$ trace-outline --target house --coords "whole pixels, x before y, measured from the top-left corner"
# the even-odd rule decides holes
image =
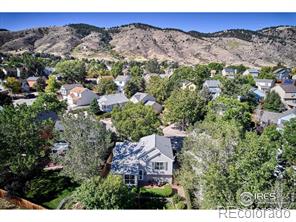
[[[82,106],[89,105],[93,100],[98,98],[98,96],[92,91],[86,88],[77,86],[71,90],[67,98],[68,105],[73,107],[74,106]]]
[[[148,136],[142,137],[139,142],[128,142],[130,141],[121,142],[117,142],[113,150],[113,157],[111,167],[111,172],[117,175],[121,175],[126,185],[135,186],[143,184],[156,183],[160,184],[165,183],[172,183],[173,171],[173,164],[174,160],[173,151],[170,139],[159,135],[154,134]]]
[[[33,88],[34,86],[37,82],[39,78],[40,78],[42,77],[37,77],[31,76],[33,77],[29,77],[26,79],[28,84],[30,88]]]
[[[191,91],[195,91],[197,87],[195,84],[187,80],[183,80],[181,83],[181,88],[182,90],[189,89]]]
[[[262,102],[266,97],[266,93],[263,91],[259,89],[253,88],[251,88],[250,92],[252,92],[254,94],[257,101],[258,102]]]
[[[114,83],[117,85],[118,89],[118,92],[123,92],[125,86],[130,79],[131,77],[128,75],[120,75],[118,76],[117,76],[115,80],[114,79]]]
[[[225,68],[222,70],[222,74],[224,77],[233,78],[234,78],[234,77],[237,73],[237,69],[231,68]]]
[[[22,80],[21,83],[21,91],[24,93],[26,93],[30,92],[30,87],[27,81],[26,80]]]
[[[45,67],[43,71],[43,73],[47,76],[51,75],[55,70],[55,68],[53,67]]]
[[[273,112],[262,110],[257,110],[256,113],[256,118],[259,123],[264,126],[271,125],[275,125],[279,128],[277,129],[282,129],[284,125],[284,123],[292,119],[292,118],[296,118],[296,109],[294,108],[281,113]]]
[[[138,92],[134,94],[130,99],[130,101],[134,103],[138,103],[140,102],[145,103],[149,101],[156,101],[155,97],[152,96],[146,93]]]
[[[206,80],[203,85],[203,88],[208,90],[212,97],[214,99],[218,97],[220,95],[221,91],[220,85],[221,85],[219,80]]]
[[[286,81],[281,84],[277,85],[270,90],[273,91],[274,91],[279,94],[283,103],[284,103],[287,108],[292,108],[296,107],[296,91],[295,80],[288,80],[290,81]]]
[[[276,78],[276,79],[278,82],[282,82],[282,81],[290,78],[290,74],[291,70],[288,68],[278,68],[280,69],[276,69],[273,73],[275,74]]]
[[[98,104],[100,108],[101,111],[106,112],[111,112],[114,107],[117,106],[121,107],[125,105],[128,101],[129,102],[128,98],[122,93],[116,93],[118,94],[113,94],[105,95],[101,96],[98,100]]]
[[[162,113],[161,112],[163,108],[162,105],[158,103],[155,101],[148,101],[144,104],[147,106],[151,106],[156,114]]]
[[[76,87],[84,87],[80,84],[65,84],[61,86],[60,90],[61,96],[62,94],[63,99],[67,99],[67,97],[72,89]]]
[[[248,69],[244,71],[243,74],[244,75],[250,75],[254,78],[258,78],[258,77],[260,73],[260,71],[256,69]]]
[[[269,91],[275,84],[275,80],[269,79],[255,79],[255,84],[259,90],[264,91],[265,93]]]
[[[4,74],[4,75],[8,76],[12,76],[20,78],[21,76],[21,69],[19,68],[11,68],[3,67],[2,70]]]

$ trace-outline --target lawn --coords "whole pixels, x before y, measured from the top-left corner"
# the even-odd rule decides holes
[[[169,197],[173,195],[173,190],[171,186],[167,184],[162,187],[157,187],[149,188],[141,187],[140,190],[140,195],[144,196],[155,197]]]
[[[62,200],[67,197],[71,195],[73,191],[73,189],[67,189],[63,190],[60,194],[58,194],[56,198],[51,200],[52,201],[42,203],[43,206],[50,209],[57,209],[57,208]]]

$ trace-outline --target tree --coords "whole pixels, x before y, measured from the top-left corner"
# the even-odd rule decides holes
[[[180,124],[183,130],[185,128],[199,120],[202,120],[206,112],[205,107],[207,101],[203,98],[197,93],[189,90],[183,90],[175,90],[171,95],[165,102],[164,119],[167,122],[176,123]]]
[[[115,93],[117,89],[117,86],[112,79],[102,78],[104,79],[101,79],[97,87],[96,88],[97,91],[100,95],[109,94]]]
[[[82,183],[82,185],[77,189],[73,195],[75,200],[83,205],[84,209],[132,209],[134,206],[135,197],[135,193],[126,186],[123,181],[121,176],[110,175],[104,179],[100,177],[94,177]]]
[[[264,101],[263,108],[270,111],[276,112],[280,112],[284,110],[285,109],[284,105],[281,100],[281,98],[278,93],[274,92],[276,91],[272,91],[268,93]]]
[[[274,73],[273,72],[273,67],[267,66],[263,67],[262,66],[260,72],[259,77],[261,79],[276,79],[276,77]]]
[[[86,70],[84,62],[76,60],[64,60],[66,61],[61,61],[56,64],[55,69],[55,73],[60,74],[63,79],[66,83],[70,83],[83,82],[84,79],[86,74]]]
[[[189,136],[185,139],[181,154],[177,155],[181,165],[181,170],[179,171],[178,178],[182,178],[181,183],[190,193],[193,198],[193,203],[196,208],[209,209],[214,209],[220,206],[234,206],[233,203],[235,198],[231,187],[234,181],[228,177],[229,172],[228,171],[231,161],[241,137],[241,130],[234,121],[227,121],[220,119],[216,121],[204,121],[195,126]]]
[[[41,78],[38,78],[36,82],[33,86],[34,89],[38,92],[44,92],[44,90],[46,86],[46,80],[45,82],[44,78],[40,77]]]
[[[121,62],[117,62],[113,64],[111,69],[111,73],[114,78],[115,78],[119,75],[120,75],[124,74],[122,73],[123,69],[123,63]]]
[[[41,136],[42,130],[46,127],[45,123],[36,120],[36,112],[31,108],[24,105],[15,107],[11,106],[6,106],[0,113],[0,159],[1,157],[0,166],[0,181],[1,187],[3,187],[7,190],[15,194],[22,195],[25,183],[34,175],[34,172],[39,170],[44,156],[45,156],[45,148],[47,143],[46,139]]]
[[[56,94],[52,93],[40,93],[35,101],[33,102],[32,107],[34,109],[39,112],[46,111],[52,111],[57,113],[61,113],[63,111],[67,108],[67,105],[65,101],[59,101]]]
[[[218,98],[210,102],[208,106],[208,114],[207,118],[209,118],[213,120],[219,117],[219,115],[222,119],[227,120],[235,120],[245,128],[249,127],[251,123],[251,110],[249,106],[246,102],[241,102],[238,100],[230,97],[220,96]]]
[[[144,92],[145,90],[145,80],[141,77],[132,77],[127,83],[124,89],[124,91],[127,97],[129,98],[135,94],[137,92]]]
[[[239,65],[231,65],[226,68],[232,68],[237,70],[237,73],[241,74],[246,70],[249,68],[241,64]]]
[[[144,73],[143,69],[139,66],[137,65],[135,65],[130,68],[130,72],[132,77],[142,77],[143,73]]]
[[[12,99],[9,95],[2,93],[0,93],[0,106],[8,105],[12,105]]]
[[[151,106],[145,106],[144,104],[138,103],[139,104],[128,103],[122,108],[117,108],[119,107],[114,108],[111,115],[112,121],[119,134],[125,138],[128,138],[134,141],[138,141],[141,137],[149,135],[154,133],[158,133],[158,127],[160,126],[160,122],[156,115]]]
[[[64,131],[61,136],[62,138],[70,144],[70,148],[65,154],[64,156],[53,156],[53,159],[62,165],[63,169],[61,173],[71,178],[75,181],[79,183],[98,175],[101,171],[105,161],[110,153],[111,143],[111,133],[99,122],[89,115],[80,115],[66,114],[62,119],[62,123],[64,127]]]
[[[222,71],[225,65],[222,63],[213,62],[208,64],[208,68],[211,70],[216,70],[218,72]]]
[[[19,93],[21,89],[21,83],[14,77],[8,77],[6,80],[6,82],[4,84],[5,87],[9,89],[12,93]]]
[[[155,97],[158,102],[162,103],[168,98],[170,94],[169,85],[169,79],[167,78],[162,78],[158,76],[152,76],[149,81],[148,85],[147,86],[147,92],[151,95]]]
[[[91,102],[90,107],[90,111],[94,114],[96,115],[101,112],[100,108],[98,104],[97,99],[95,99]]]
[[[222,84],[221,88],[222,94],[223,95],[231,97],[236,98],[239,96],[245,96],[249,94],[251,87],[255,85],[255,82],[252,76],[248,76],[238,75],[236,78],[232,79],[227,78],[223,78],[221,82]]]
[[[47,85],[45,89],[45,92],[48,93],[56,93],[59,88],[60,88],[60,84],[57,82],[56,77],[55,75],[52,75],[48,77],[50,78],[46,81]]]
[[[153,60],[148,60],[145,66],[145,68],[148,72],[153,73],[160,73],[161,69],[160,71],[160,66],[157,60],[155,59],[151,59]]]

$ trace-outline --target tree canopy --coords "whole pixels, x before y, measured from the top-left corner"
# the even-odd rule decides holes
[[[101,79],[97,87],[96,88],[97,91],[100,95],[109,94],[115,93],[117,89],[117,86],[112,79],[102,78],[104,79]]]
[[[144,92],[145,90],[145,80],[141,77],[132,77],[127,83],[125,86],[124,91],[126,96],[129,98],[135,94],[137,92]]]
[[[112,121],[118,132],[122,137],[130,139],[134,141],[138,141],[141,137],[149,135],[154,133],[158,133],[158,127],[160,126],[160,122],[156,115],[151,106],[145,106],[144,104],[138,103],[139,104],[128,103],[122,108],[117,108],[119,107],[114,108],[111,115]]]
[[[86,70],[85,63],[81,61],[77,60],[64,60],[66,61],[61,61],[56,64],[55,69],[55,73],[60,74],[62,78],[65,82],[71,84],[69,83],[83,82],[84,79],[86,75]]]
[[[281,98],[278,93],[274,92],[276,91],[272,91],[268,93],[264,101],[263,108],[269,111],[278,112],[280,112],[284,110],[285,109],[284,105],[281,100]]]

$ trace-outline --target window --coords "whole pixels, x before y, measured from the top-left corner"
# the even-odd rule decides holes
[[[167,162],[152,162],[152,166],[154,170],[167,170],[168,165]]]
[[[135,176],[133,175],[125,175],[124,178],[125,184],[130,185],[135,185]]]
[[[139,170],[139,175],[138,179],[141,180],[143,180],[143,170]]]

